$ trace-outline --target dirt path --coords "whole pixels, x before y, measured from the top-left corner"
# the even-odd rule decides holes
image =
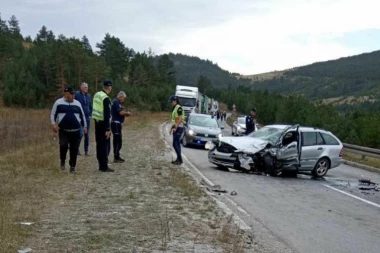
[[[158,127],[167,117],[166,113],[147,117],[143,115],[137,116],[124,125],[122,157],[127,161],[123,164],[113,164],[109,166],[117,171],[113,173],[99,173],[94,149],[93,136],[90,150],[92,157],[78,157],[78,174],[61,173],[63,180],[55,181],[60,183],[49,184],[48,205],[42,211],[39,222],[35,226],[34,236],[27,241],[26,246],[37,252],[183,252],[253,252],[246,239],[232,224],[229,217],[223,214],[209,196],[195,184],[191,177],[178,167],[170,165],[171,155],[160,138]],[[112,162],[112,150],[110,156]]]

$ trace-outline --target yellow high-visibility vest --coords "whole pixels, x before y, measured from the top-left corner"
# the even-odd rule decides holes
[[[103,91],[100,91],[96,93],[93,100],[93,105],[92,118],[96,120],[104,121],[104,112],[103,103],[104,99],[109,98],[107,94]]]
[[[181,106],[177,104],[173,110],[171,116],[171,121],[173,125],[175,124],[175,120],[179,117],[178,110]],[[186,123],[185,118],[185,112],[183,109],[182,114],[182,123]]]

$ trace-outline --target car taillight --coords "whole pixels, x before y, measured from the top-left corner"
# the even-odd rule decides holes
[[[339,157],[343,157],[343,147],[340,152]]]

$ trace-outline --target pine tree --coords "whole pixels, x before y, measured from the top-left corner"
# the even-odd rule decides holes
[[[15,16],[13,14],[8,22],[9,26],[9,29],[12,35],[17,38],[22,38],[20,31],[19,22]]]

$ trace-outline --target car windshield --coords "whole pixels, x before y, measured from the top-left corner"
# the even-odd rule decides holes
[[[196,104],[196,100],[195,98],[191,98],[179,97],[179,101],[182,106],[194,107]]]
[[[211,118],[212,117],[198,116],[192,116],[191,115],[189,124],[191,125],[203,127],[219,128],[219,126],[216,120]]]
[[[245,117],[243,118],[238,118],[238,123],[241,124],[245,124]]]
[[[276,128],[272,127],[264,127],[260,129],[259,130],[248,135],[249,137],[253,137],[268,141],[273,144],[275,144],[281,136],[283,131],[283,129]]]

